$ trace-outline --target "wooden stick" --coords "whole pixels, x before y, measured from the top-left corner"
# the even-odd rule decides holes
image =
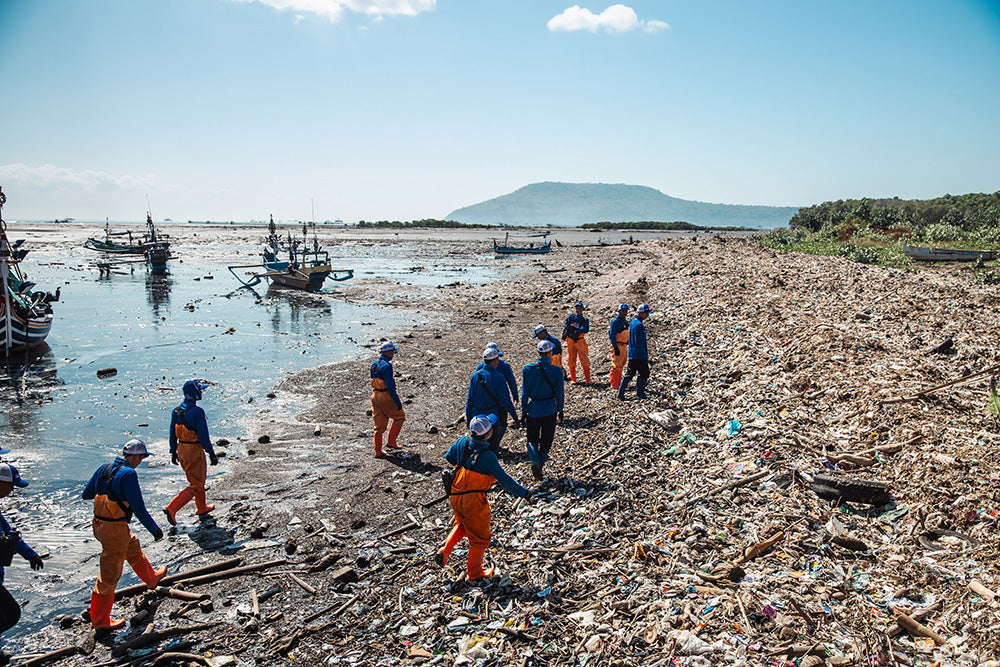
[[[157,591],[161,596],[188,601],[202,601],[210,598],[211,596],[206,593],[194,593],[169,587],[167,588],[158,588]]]
[[[1000,364],[997,364],[976,373],[965,376],[921,391],[911,396],[880,401],[878,405],[885,405],[899,403],[909,402],[943,388],[963,383],[989,373],[995,372],[1000,369]]]
[[[288,577],[291,579],[304,590],[313,596],[317,593],[317,589],[307,583],[299,577],[292,573],[288,573]]]
[[[197,568],[184,572],[165,576],[160,580],[159,585],[165,586],[169,584],[184,581],[191,578],[237,567],[242,561],[242,557],[238,557],[210,565]],[[115,601],[128,597],[140,594],[148,590],[148,587],[143,583],[134,585],[115,591]]]
[[[942,602],[938,602],[924,609],[918,610],[911,614],[910,618],[916,621],[921,621],[932,614],[941,611],[943,608]],[[893,637],[903,632],[903,628],[897,622],[890,626],[886,631],[886,636]]]
[[[419,527],[419,525],[416,521],[412,521],[405,525],[393,530],[378,536],[379,541],[388,538],[402,533]]]
[[[221,620],[213,622],[189,626],[176,626],[157,631],[148,631],[123,644],[116,646],[111,650],[114,657],[122,657],[131,649],[143,648],[167,638],[177,635],[211,629],[221,624]]]
[[[938,645],[944,644],[945,640],[935,632],[926,626],[904,613],[900,613],[895,620],[897,624],[912,635],[917,635],[930,638]]]
[[[25,661],[21,661],[16,664],[20,667],[38,667],[52,661],[58,660],[81,653],[80,648],[74,645],[64,647],[48,652]]]
[[[251,591],[252,613],[255,618],[259,618],[260,612],[258,596],[256,588],[252,588]]]
[[[725,490],[738,487],[752,482],[772,474],[770,470],[757,473],[745,478],[736,480],[718,487],[716,487],[705,493],[684,503],[679,509],[683,509],[693,505],[709,497]]]
[[[303,624],[308,623],[327,613],[336,607],[338,603],[334,603],[303,619]],[[359,599],[360,594],[356,594],[334,611],[332,615],[336,617]]]
[[[263,570],[282,565],[287,564],[287,559],[280,559],[272,561],[239,567],[215,573],[183,580],[186,586],[196,586],[215,582],[221,580],[258,572]]]

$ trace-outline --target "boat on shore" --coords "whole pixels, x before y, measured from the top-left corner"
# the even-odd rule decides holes
[[[3,340],[2,353],[8,357],[11,353],[29,350],[43,344],[51,329],[53,318],[52,303],[59,300],[59,288],[55,294],[33,290],[34,284],[21,272],[20,264],[29,251],[20,247],[23,241],[9,242],[6,232],[6,225],[2,217],[2,208],[7,196],[0,190],[0,280],[4,294],[0,300],[0,336]]]
[[[505,235],[504,243],[501,245],[493,238],[493,247],[494,253],[500,255],[523,254],[545,254],[550,252],[552,248],[552,241],[546,240],[542,245],[535,245],[532,241],[525,245],[510,245],[509,233]],[[547,238],[547,233],[540,235]]]
[[[997,259],[998,253],[994,251],[964,250],[960,249],[928,248],[918,246],[904,245],[902,251],[904,255],[916,261],[954,262],[991,261]]]
[[[269,224],[269,235],[266,240],[260,264],[235,265],[227,267],[242,285],[249,287],[257,286],[263,280],[269,280],[272,284],[295,289],[310,291],[319,291],[328,278],[340,282],[353,278],[353,269],[333,269],[330,263],[329,253],[320,247],[318,239],[314,236],[310,249],[307,237],[307,229],[303,224],[303,239],[292,239],[290,232],[285,243],[278,234],[272,218]],[[261,270],[246,273],[246,281],[233,269],[252,268]]]
[[[166,235],[157,233],[150,213],[147,211],[146,231],[138,236],[134,236],[131,230],[116,232],[111,230],[110,225],[106,222],[104,239],[91,237],[85,241],[84,246],[92,250],[111,255],[145,255],[152,267],[165,270],[166,262],[169,257],[169,242]]]

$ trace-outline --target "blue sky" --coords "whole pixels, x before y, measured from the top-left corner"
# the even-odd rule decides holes
[[[623,183],[649,186],[680,198],[731,204],[807,205],[838,198],[892,196],[911,198],[1000,190],[1000,2],[976,0],[726,0],[628,1],[623,4],[526,0],[0,0],[0,184],[8,196],[5,219],[142,220],[148,198],[156,220],[310,219],[313,201],[316,220],[408,220],[433,217],[542,181]]]

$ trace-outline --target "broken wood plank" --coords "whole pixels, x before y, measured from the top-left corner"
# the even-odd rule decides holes
[[[159,586],[165,586],[169,584],[182,582],[188,579],[217,572],[234,568],[238,566],[242,563],[242,557],[237,557],[209,565],[197,568],[180,573],[164,576],[159,582]],[[143,583],[120,589],[115,591],[115,599],[116,601],[124,598],[140,594],[150,589]]]

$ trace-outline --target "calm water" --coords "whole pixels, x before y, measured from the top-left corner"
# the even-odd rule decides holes
[[[184,484],[181,469],[169,465],[167,433],[170,411],[181,399],[180,387],[186,379],[202,378],[213,383],[202,400],[214,439],[247,437],[247,420],[269,401],[265,395],[286,373],[372,353],[363,346],[387,332],[403,330],[427,318],[416,312],[348,304],[336,295],[351,291],[351,283],[327,283],[324,293],[314,294],[271,288],[241,289],[225,265],[252,262],[258,246],[243,243],[187,247],[177,239],[184,230],[172,230],[176,252],[185,261],[171,260],[169,276],[150,276],[142,265],[103,278],[86,265],[97,255],[75,245],[48,249],[33,243],[24,270],[40,289],[62,288],[47,352],[25,364],[6,367],[0,377],[0,442],[14,451],[4,459],[16,465],[31,485],[0,502],[4,514],[37,551],[51,554],[42,573],[33,573],[18,555],[7,570],[6,586],[24,605],[21,622],[3,638],[16,651],[18,638],[47,624],[54,613],[79,613],[96,578],[99,547],[90,532],[91,504],[77,498],[95,468],[111,459],[130,437],[141,437],[157,455],[139,470],[147,506],[158,509]],[[455,282],[482,282],[498,276],[490,255],[471,255],[443,250],[428,257],[426,248],[346,245],[331,248],[334,266],[355,268],[356,281],[378,278],[397,283],[430,286]],[[133,521],[133,527],[155,563],[172,563],[168,541],[156,543]],[[118,375],[99,380],[97,370],[115,367]],[[230,465],[224,461],[209,476],[224,475]],[[241,447],[232,447],[229,458],[239,458]],[[135,581],[127,567],[123,583]],[[15,227],[10,238],[20,238]]]

